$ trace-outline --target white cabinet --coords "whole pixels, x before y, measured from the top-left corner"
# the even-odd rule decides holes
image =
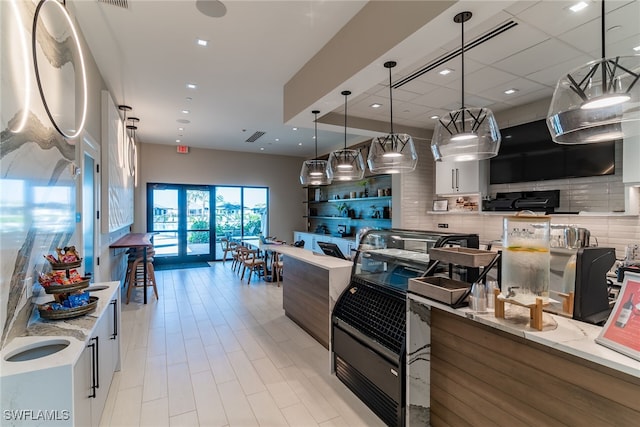
[[[436,194],[440,195],[463,194],[474,194],[479,193],[483,195],[487,195],[488,185],[488,160],[480,161],[456,162],[436,162]]]
[[[119,368],[120,356],[120,343],[118,326],[120,308],[118,298],[113,298],[104,313],[96,323],[93,333],[80,357],[73,368],[74,400],[74,409],[73,413],[75,426],[98,426],[106,401],[114,371]]]

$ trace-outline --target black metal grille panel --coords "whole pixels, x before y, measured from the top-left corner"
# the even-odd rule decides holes
[[[389,426],[400,426],[402,421],[400,416],[401,411],[400,404],[383,392],[365,376],[352,366],[336,355],[335,360],[336,376],[342,381],[377,415]]]
[[[334,316],[345,322],[376,342],[391,350],[396,354],[401,354],[404,346],[406,315],[405,299],[391,292],[379,287],[370,285],[354,277],[349,287],[339,299],[334,310]]]

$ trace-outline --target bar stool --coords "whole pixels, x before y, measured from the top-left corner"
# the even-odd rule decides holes
[[[130,300],[130,296],[132,288],[137,287],[144,287],[144,259],[142,255],[142,251],[132,251],[129,255],[127,273],[124,284],[127,288],[126,303],[128,304]],[[152,248],[148,253],[146,261],[147,271],[147,286],[152,287],[157,300],[159,298],[156,282],[155,274],[153,266],[153,256],[155,253]]]
[[[272,280],[277,283],[278,287],[280,287],[280,282],[282,281],[283,265],[282,255],[274,251],[272,255],[271,269],[272,271]]]

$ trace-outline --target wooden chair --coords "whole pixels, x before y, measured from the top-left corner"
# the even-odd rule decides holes
[[[279,288],[282,278],[283,268],[283,264],[282,255],[274,251],[272,255],[271,267],[272,273],[272,281],[276,282]]]
[[[237,243],[229,240],[229,239],[225,237],[220,239],[221,244],[223,252],[223,263],[225,263],[226,262],[227,254],[231,253],[233,259],[233,253],[235,249],[238,245]]]
[[[153,263],[153,257],[148,255],[145,262],[143,255],[132,259],[130,257],[127,275],[125,279],[125,283],[127,291],[126,294],[126,304],[130,303],[130,299],[132,288],[137,287],[144,287],[144,264],[146,261],[147,267],[147,288],[152,288],[157,300],[159,299]]]
[[[261,269],[264,270],[266,264],[264,259],[257,257],[258,251],[242,246],[240,248],[240,257],[243,268],[242,271],[241,280],[245,279],[244,278],[245,272],[249,268],[249,274],[247,283],[249,284],[251,280],[251,277],[254,271],[258,273],[258,276]]]

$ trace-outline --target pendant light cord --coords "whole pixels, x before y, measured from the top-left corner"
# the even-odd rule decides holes
[[[605,34],[606,30],[605,25],[605,0],[602,0],[601,3],[601,41],[602,47],[601,45],[602,58],[603,62],[601,63],[602,83],[602,92],[604,95],[607,91],[607,76],[606,67],[604,61],[605,57]]]
[[[318,156],[318,152],[317,133],[317,114],[319,113],[314,113],[314,125],[315,131],[314,129],[315,143],[315,156],[314,160],[317,160]]]
[[[347,148],[347,96],[349,95],[345,94],[344,93],[345,98],[344,119],[344,150],[348,149]]]
[[[393,119],[393,111],[392,90],[392,78],[391,67],[389,67],[389,88],[390,96],[389,94],[390,106],[390,134],[392,135],[394,134]]]
[[[464,65],[464,49],[465,51],[464,44],[464,18],[461,23],[461,79],[462,83],[461,85],[462,95],[461,99],[462,109],[463,111],[465,108],[465,93],[464,78],[465,74]],[[463,119],[463,123],[464,125],[464,121]]]

